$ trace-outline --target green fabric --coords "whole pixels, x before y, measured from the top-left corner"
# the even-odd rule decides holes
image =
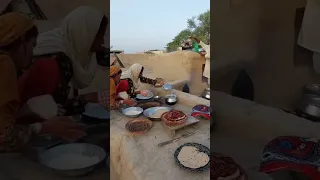
[[[193,51],[195,52],[199,52],[199,44],[197,42],[193,42]]]

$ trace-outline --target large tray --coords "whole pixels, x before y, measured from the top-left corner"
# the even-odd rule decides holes
[[[201,152],[202,152],[206,153],[209,157],[210,160],[210,149],[207,147],[203,145],[196,143],[187,143],[185,144],[184,144],[178,148],[176,150],[174,153],[174,158],[177,164],[182,168],[188,171],[195,172],[202,172],[206,171],[210,169],[210,161],[204,166],[202,167],[193,169],[193,168],[186,167],[180,163],[179,159],[178,161],[178,156],[182,148],[186,146],[191,146],[195,147]]]

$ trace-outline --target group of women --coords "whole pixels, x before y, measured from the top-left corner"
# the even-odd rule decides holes
[[[89,86],[94,78],[97,65],[97,62],[93,56],[95,52],[100,51],[104,42],[104,36],[108,25],[108,21],[106,17],[102,12],[90,7],[83,6],[78,8],[73,11],[66,17],[58,28],[45,33],[39,33],[33,21],[29,18],[19,13],[11,12],[0,16],[0,124],[0,152],[8,152],[21,151],[29,146],[31,140],[34,135],[47,134],[63,139],[70,140],[76,139],[84,135],[82,124],[76,124],[72,120],[65,116],[55,116],[47,119],[38,115],[31,111],[26,111],[22,114],[20,110],[26,103],[29,99],[43,95],[51,95],[56,103],[63,105],[71,98],[81,99],[90,102],[98,102],[99,98],[99,93],[93,93],[79,96],[78,90]]]

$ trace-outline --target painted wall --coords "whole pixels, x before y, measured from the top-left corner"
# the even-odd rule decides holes
[[[293,63],[294,45],[294,24],[296,8],[302,7],[306,3],[302,0],[233,0],[229,1],[223,0],[215,0],[212,12],[212,39],[213,49],[212,56],[215,64],[227,62],[234,62],[235,65],[241,61],[247,62],[240,65],[231,66],[222,70],[217,69],[213,73],[213,89],[229,93],[233,82],[240,68],[246,68],[253,80],[255,88],[255,96],[258,103],[281,108],[293,108],[301,95],[301,91],[304,84],[311,83],[320,83],[320,77],[315,75],[310,67],[305,66],[295,67]]]

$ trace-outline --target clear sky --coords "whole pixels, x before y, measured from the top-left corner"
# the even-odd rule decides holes
[[[171,41],[178,33],[187,27],[187,19],[191,18],[200,14],[210,9],[210,0],[132,0],[110,0],[110,45],[115,49],[123,50],[128,53],[142,52],[146,50],[157,49],[164,49],[167,43]]]

